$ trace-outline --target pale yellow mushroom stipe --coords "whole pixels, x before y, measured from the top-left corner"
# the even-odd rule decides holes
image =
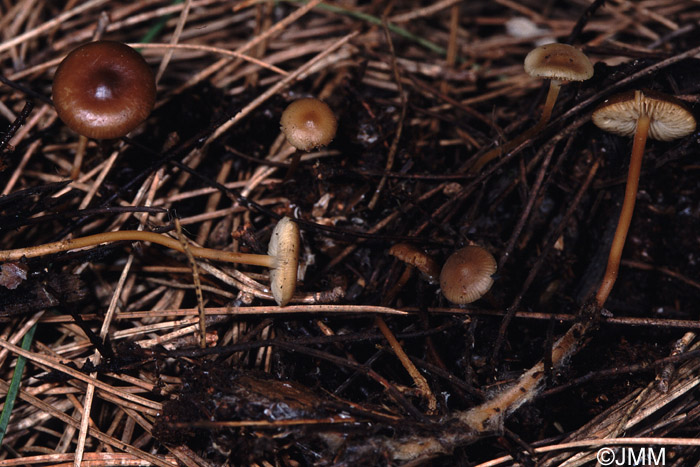
[[[283,217],[275,227],[268,246],[268,254],[255,254],[226,251],[189,245],[188,250],[193,256],[218,261],[254,265],[270,268],[271,292],[278,305],[283,306],[289,302],[296,289],[297,268],[299,255],[300,236],[297,224],[288,217]],[[180,252],[185,252],[180,240],[155,232],[124,230],[103,233],[35,246],[8,250],[0,250],[0,262],[10,261],[41,256],[119,241],[144,241],[158,244]]]

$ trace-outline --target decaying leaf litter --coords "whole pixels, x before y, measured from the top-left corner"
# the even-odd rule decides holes
[[[631,142],[602,132],[589,121],[594,107],[619,92],[645,88],[672,95],[694,111],[698,86],[698,8],[694,3],[669,1],[560,3],[474,2],[148,2],[47,2],[27,0],[0,4],[2,37],[0,228],[3,250],[118,230],[169,232],[175,240],[223,250],[265,253],[274,226],[283,215],[297,219],[302,237],[298,290],[288,307],[276,307],[269,293],[266,270],[197,259],[155,245],[126,242],[4,263],[0,272],[1,384],[12,412],[3,438],[0,465],[112,465],[137,461],[154,465],[389,465],[502,464],[583,465],[613,438],[640,438],[643,446],[666,446],[667,462],[686,466],[697,462],[697,323],[700,204],[696,133],[673,142],[647,142],[635,209],[618,278],[602,311],[591,301],[602,277],[622,201]],[[88,140],[77,180],[69,179],[80,140],[57,118],[49,99],[55,67],[71,49],[94,38],[125,42],[139,49],[157,76],[157,102],[149,119],[121,141]],[[458,308],[443,299],[437,283],[388,253],[398,243],[410,244],[441,265],[454,250],[473,244],[487,248],[499,262],[492,289],[481,300]],[[472,167],[483,156],[537,123],[549,84],[524,73],[523,58],[536,45],[557,40],[582,49],[595,65],[592,79],[562,87],[547,126],[476,170]],[[281,137],[279,119],[287,104],[300,97],[320,97],[335,111],[339,126],[333,143],[303,155],[291,178],[285,177],[295,150]],[[202,348],[199,306],[205,313],[206,348]],[[12,379],[21,358],[25,369]]]

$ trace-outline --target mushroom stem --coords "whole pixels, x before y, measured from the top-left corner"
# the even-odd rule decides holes
[[[0,251],[0,261],[11,261],[18,260],[24,257],[28,258],[35,257],[117,241],[146,241],[158,244],[180,252],[185,252],[182,244],[176,239],[158,233],[145,231],[123,230],[103,233],[30,247]],[[271,255],[251,254],[225,251],[194,246],[188,247],[193,256],[219,261],[255,265],[270,268],[277,268],[277,259]]]
[[[300,150],[296,150],[291,157],[290,164],[284,177],[283,182],[290,180],[293,176],[301,160],[302,154]]]
[[[628,231],[630,226],[636,200],[643,156],[651,118],[646,114],[641,114],[637,121],[623,204],[618,223],[613,239],[606,270],[596,296],[596,300],[598,307],[602,308],[612,289],[617,278],[623,249]]]
[[[552,111],[558,97],[559,92],[561,88],[562,82],[561,80],[552,79],[550,82],[550,86],[548,92],[540,119],[536,125],[532,129],[534,135],[541,130],[548,122],[551,117]]]
[[[492,160],[505,153],[507,153],[528,139],[540,132],[546,125],[550,118],[561,87],[562,81],[553,79],[552,78],[541,116],[537,124],[535,125],[501,146],[492,149],[479,158],[469,171],[475,173]]]

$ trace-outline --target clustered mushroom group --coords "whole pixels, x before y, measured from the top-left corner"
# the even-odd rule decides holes
[[[148,64],[138,52],[123,43],[108,41],[95,41],[80,46],[69,53],[59,66],[55,74],[52,90],[53,101],[59,118],[70,128],[79,134],[85,142],[87,138],[110,139],[124,137],[147,119],[155,103],[156,91],[154,76]],[[296,288],[300,243],[300,236],[297,224],[288,217],[283,217],[273,229],[267,254],[253,254],[227,251],[188,245],[187,250],[195,257],[227,262],[261,266],[270,269],[270,293],[279,306],[284,306],[291,300]],[[145,241],[161,245],[183,253],[186,249],[178,239],[154,232],[131,230],[123,230],[92,235],[31,247],[0,251],[0,262],[10,261],[40,256],[118,241]]]
[[[52,90],[54,104],[59,118],[83,138],[110,139],[123,137],[147,119],[155,103],[156,87],[152,71],[140,54],[124,44],[110,41],[97,41],[80,46],[68,54],[56,71]],[[609,256],[607,268],[596,296],[597,305],[602,308],[617,277],[624,243],[630,225],[636,197],[646,137],[664,141],[680,138],[694,132],[696,124],[693,115],[681,101],[654,91],[633,90],[607,99],[593,112],[592,120],[601,129],[620,135],[634,137],[623,205]],[[526,72],[532,76],[550,79],[550,87],[539,121],[532,127],[503,145],[484,154],[471,169],[477,171],[490,161],[540,132],[548,123],[562,83],[589,79],[593,74],[592,64],[581,51],[569,45],[553,43],[538,47],[527,55],[524,65]],[[300,238],[297,223],[285,216],[273,230],[267,255],[235,253],[194,246],[187,247],[195,257],[262,266],[270,269],[271,292],[278,305],[285,306],[295,292]],[[465,305],[479,299],[491,288],[497,267],[494,257],[484,248],[470,245],[455,251],[446,261],[439,275],[440,288],[447,300],[458,305]],[[281,115],[281,128],[288,142],[296,149],[286,179],[293,174],[302,152],[328,145],[334,138],[338,122],[331,108],[318,98],[304,98],[292,102]],[[9,261],[117,241],[148,241],[179,251],[185,250],[177,239],[160,234],[142,231],[118,231],[99,234],[32,247],[0,251],[0,261]],[[392,248],[391,254],[420,269],[432,281],[437,275],[437,263],[410,245],[402,244]]]
[[[601,103],[592,115],[593,123],[602,129],[623,136],[634,136],[629,168],[623,204],[611,247],[606,269],[595,297],[596,304],[600,309],[604,306],[617,277],[626,237],[631,223],[638,187],[643,153],[647,137],[663,141],[668,141],[684,137],[695,131],[696,121],[692,113],[683,102],[671,96],[651,90],[633,90],[612,97]],[[538,123],[503,145],[486,152],[472,167],[472,172],[477,172],[492,160],[538,134],[546,125],[549,120],[561,86],[565,82],[587,80],[593,76],[593,66],[581,51],[569,45],[554,43],[540,46],[531,51],[526,57],[524,64],[525,71],[532,76],[550,79],[549,91]]]

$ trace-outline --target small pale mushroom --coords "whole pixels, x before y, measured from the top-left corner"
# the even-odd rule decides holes
[[[605,273],[596,296],[597,305],[602,308],[617,278],[623,249],[632,218],[638,187],[643,155],[647,137],[663,141],[669,141],[683,137],[695,131],[696,121],[693,115],[680,100],[658,92],[636,90],[617,95],[604,101],[592,114],[594,124],[606,131],[623,136],[634,137],[623,204],[611,248]]]
[[[524,63],[524,69],[530,76],[550,79],[550,85],[541,116],[537,124],[501,146],[492,149],[479,158],[471,169],[473,173],[478,172],[482,167],[495,158],[513,149],[542,130],[548,122],[562,85],[571,81],[582,81],[592,78],[594,71],[593,66],[585,54],[575,47],[566,44],[553,43],[540,46],[532,50],[526,57]]]
[[[334,139],[337,129],[337,120],[331,108],[324,102],[315,98],[302,98],[294,101],[283,111],[280,122],[282,131],[289,143],[297,149],[293,157],[286,175],[285,179],[291,178],[301,158],[301,151],[307,152],[312,149],[328,145]]]
[[[284,306],[290,301],[296,289],[300,236],[297,224],[288,217],[283,217],[274,228],[268,247],[268,254],[255,254],[225,251],[191,245],[187,248],[193,256],[218,261],[262,266],[270,269],[271,293],[279,306]],[[177,239],[154,232],[131,230],[123,230],[98,234],[30,247],[0,251],[0,262],[16,261],[22,258],[35,257],[118,241],[145,241],[155,243],[177,251],[184,252],[183,246]]]
[[[470,245],[456,251],[448,257],[440,273],[440,284],[441,290],[446,299],[455,304],[462,305],[476,301],[489,291],[494,281],[492,277],[497,269],[497,263],[492,254],[482,247]]]
[[[273,231],[268,247],[268,255],[275,258],[275,264],[270,270],[271,291],[275,300],[280,306],[284,306],[291,300],[296,288],[300,243],[300,237],[298,225],[288,217],[284,217],[278,222]]]
[[[306,151],[319,147],[328,145],[334,139],[337,129],[337,120],[333,112],[325,102],[315,98],[303,98],[293,101],[284,111],[280,121],[282,130],[290,144],[299,150]]]
[[[526,57],[524,63],[524,69],[530,76],[550,79],[550,85],[548,93],[539,122],[535,127],[537,132],[544,127],[551,116],[552,110],[556,101],[562,84],[572,81],[582,81],[592,78],[594,71],[593,66],[587,56],[577,48],[566,44],[552,43],[540,46],[532,50]]]

